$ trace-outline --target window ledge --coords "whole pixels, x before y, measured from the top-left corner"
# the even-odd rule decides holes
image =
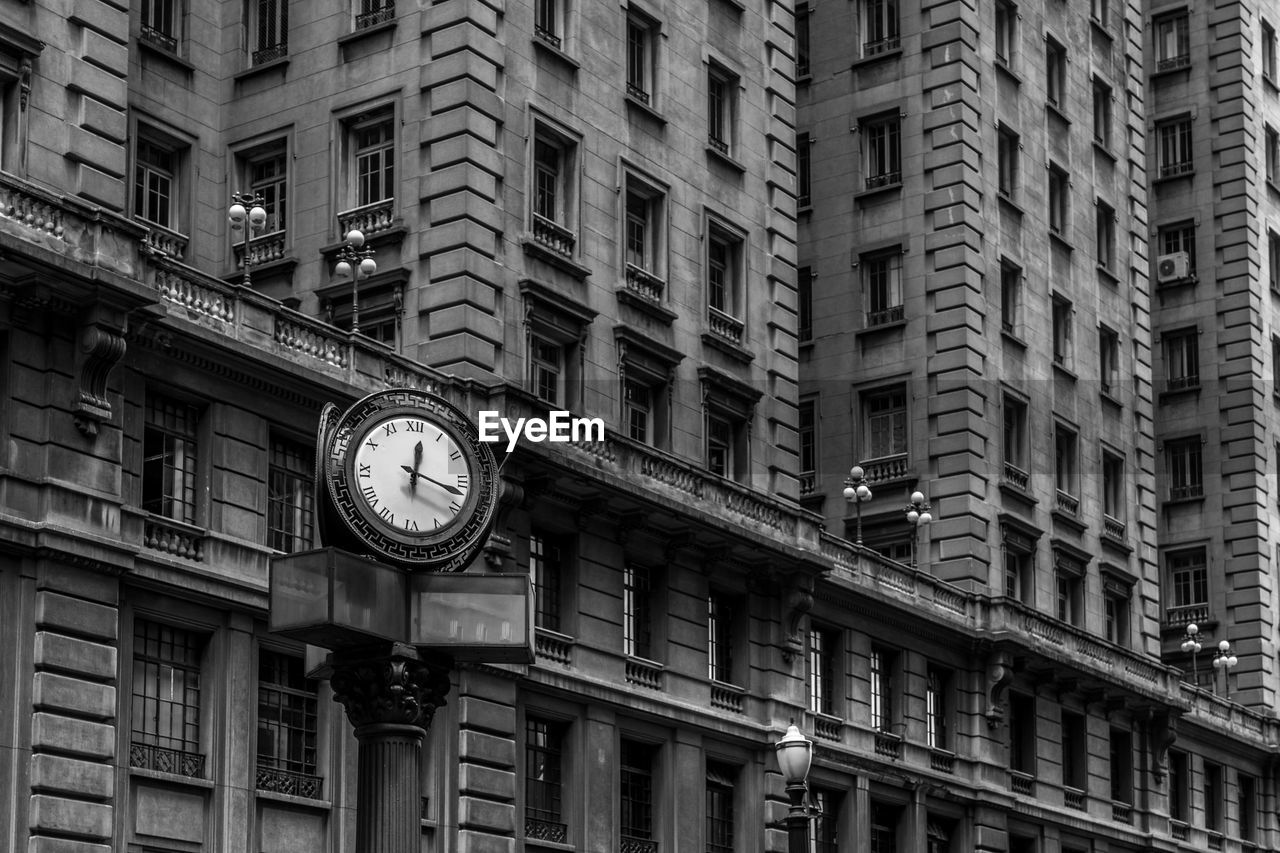
[[[853,196],[855,203],[859,203],[867,199],[882,195],[886,195],[891,193],[900,194],[903,187],[902,181],[894,183],[889,183],[884,185],[855,192]]]
[[[667,125],[667,119],[651,105],[645,103],[632,95],[628,94],[623,96],[627,107],[647,117],[662,126]]]
[[[407,227],[403,224],[403,220],[396,218],[389,227],[371,234],[366,233],[366,241],[365,248],[374,249],[387,245],[398,244],[402,243],[408,232]],[[336,254],[346,247],[347,243],[343,240],[320,247],[320,255],[328,262],[336,261]]]
[[[740,14],[746,11],[746,5],[740,0],[723,0],[723,2]]]
[[[397,17],[375,25],[356,30],[338,37],[336,41],[339,48],[344,51],[351,46],[376,35],[394,30],[398,23]]]
[[[1162,69],[1158,67],[1159,60],[1157,60],[1157,68],[1150,73],[1149,79],[1153,80],[1160,77],[1164,77],[1185,72],[1189,73],[1193,65],[1188,61],[1184,64]]]
[[[1045,107],[1047,112],[1051,115],[1055,116],[1064,123],[1069,126],[1073,123],[1071,120],[1062,109],[1061,107],[1050,102],[1046,101]]]
[[[1065,378],[1075,383],[1078,379],[1077,374],[1063,364],[1053,360],[1052,365],[1055,372],[1060,374]]]
[[[1265,182],[1269,190],[1276,193],[1280,193],[1280,183],[1278,183],[1275,176],[1271,176],[1266,178]]]
[[[1098,262],[1095,267],[1100,278],[1108,282],[1114,286],[1118,286],[1120,282],[1119,277],[1108,267]]]
[[[1114,42],[1115,35],[1101,21],[1090,15],[1090,23],[1093,30],[1104,37],[1110,42]]]
[[[903,54],[903,49],[899,47],[870,56],[863,56],[856,59],[850,66],[854,71],[889,60],[896,60],[901,58]]]
[[[1164,282],[1157,282],[1156,290],[1159,292],[1175,289],[1186,286],[1193,286],[1198,283],[1198,278],[1194,275],[1190,275],[1185,277]]]
[[[744,164],[729,154],[723,152],[708,143],[705,147],[708,156],[721,162],[739,173],[745,173],[746,169]]]
[[[313,799],[271,791],[256,789],[255,794],[260,799],[267,800],[320,811],[331,810],[332,804],[330,800]]]
[[[1274,93],[1280,92],[1280,83],[1274,77],[1264,74],[1261,75],[1261,79],[1268,89]]]
[[[1150,183],[1153,185],[1176,182],[1184,179],[1193,178],[1195,174],[1195,168],[1173,174],[1160,174],[1158,173],[1150,178]]]
[[[567,273],[580,281],[590,277],[591,269],[543,246],[529,235],[520,240],[524,253],[543,261]]]
[[[237,84],[260,75],[275,71],[279,71],[284,74],[290,62],[290,57],[286,55],[270,61],[249,67],[235,74],[233,78]]]
[[[1001,206],[1008,208],[1011,212],[1021,219],[1025,215],[1025,211],[1018,203],[1013,200],[1012,196],[1001,192],[997,191],[997,197]]]
[[[1159,392],[1157,396],[1158,400],[1162,402],[1176,399],[1179,397],[1198,397],[1202,388],[1200,384],[1196,384],[1180,388],[1171,389],[1167,388]]]
[[[1105,390],[1101,390],[1099,393],[1102,401],[1115,407],[1121,409],[1123,408],[1123,402],[1120,398]]]
[[[130,767],[129,772],[131,777],[150,779],[183,786],[211,790],[216,787],[214,782],[209,779],[194,777],[137,767]]]
[[[532,40],[535,48],[556,59],[572,71],[577,72],[580,67],[580,63],[561,48],[556,46],[544,38],[535,35]]]
[[[300,261],[297,256],[290,255],[267,263],[251,266],[251,282],[259,276],[290,276]],[[244,274],[243,269],[238,268],[220,277],[223,281],[233,285],[243,283]]]
[[[1100,140],[1095,137],[1093,144],[1095,151],[1109,160],[1114,164],[1118,160],[1117,155],[1112,152],[1109,147]]]
[[[999,489],[1005,496],[1013,498],[1027,505],[1032,506],[1038,505],[1039,500],[1028,491],[1018,487],[1009,482],[1002,479],[998,485]]]
[[[141,49],[142,53],[149,53],[170,63],[188,74],[193,75],[195,71],[195,65],[177,54],[167,50],[143,38],[136,38],[135,42]]]
[[[1184,505],[1203,504],[1205,501],[1205,494],[1177,498],[1167,497],[1161,502],[1163,506]]]
[[[1058,508],[1051,509],[1051,515],[1055,521],[1060,523],[1078,533],[1083,533],[1088,529],[1088,525],[1078,517]]]
[[[537,839],[525,838],[523,843],[527,849],[541,849],[559,851],[564,851],[567,853],[573,853],[578,849],[574,844],[560,843]]]
[[[1002,339],[1015,346],[1023,350],[1028,348],[1027,342],[1013,331],[1001,328],[1001,333]]]
[[[860,338],[874,335],[877,333],[904,330],[907,325],[907,319],[905,318],[870,326],[865,326],[855,331],[855,338]]]
[[[1074,246],[1058,231],[1051,229],[1048,232],[1051,242],[1055,243],[1061,248],[1069,252],[1074,252]]]
[[[1132,553],[1134,549],[1126,540],[1116,538],[1105,533],[1098,537],[1102,545],[1118,553],[1128,555]]]
[[[811,202],[797,207],[796,212],[796,216],[810,217],[813,212],[813,207]]]
[[[704,344],[718,350],[747,365],[755,359],[754,354],[746,349],[710,332],[704,332],[701,337]]]
[[[615,290],[618,301],[646,314],[665,324],[670,325],[680,316],[674,311],[659,303],[649,300],[637,295],[625,287],[619,287]]]
[[[1023,82],[1022,77],[1010,67],[1008,63],[1004,63],[997,60],[995,64],[998,73],[1002,74],[1008,78],[1016,85],[1020,87]]]
[[[794,83],[798,86],[806,86],[812,83],[813,77],[811,72],[807,72],[796,76]]]

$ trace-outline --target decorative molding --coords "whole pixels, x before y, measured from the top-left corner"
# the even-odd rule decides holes
[[[1005,715],[1007,690],[1013,679],[1013,656],[1008,650],[994,650],[988,658],[986,669],[986,690],[987,706],[985,714],[989,728],[995,729],[1003,720]]]
[[[803,573],[792,573],[781,581],[786,594],[783,617],[786,633],[785,644],[782,650],[784,660],[789,666],[804,652],[804,639],[801,629],[802,622],[813,606],[813,576]]]
[[[412,646],[397,643],[382,649],[368,649],[331,655],[333,670],[330,678],[335,700],[341,704],[354,727],[381,724],[399,724],[429,727],[436,709],[444,705],[446,696],[451,688],[449,669],[437,662],[425,661]]]
[[[1157,784],[1162,783],[1166,775],[1168,750],[1177,741],[1177,723],[1179,714],[1173,711],[1163,710],[1153,714],[1147,727],[1148,745],[1151,757],[1151,770],[1153,778]]]
[[[92,439],[98,434],[100,424],[111,420],[113,412],[107,394],[107,386],[110,372],[121,359],[126,351],[125,330],[127,323],[122,315],[109,313],[102,305],[94,305],[87,313],[80,326],[77,365],[79,376],[77,399],[73,402],[74,422],[77,429],[86,437]]]

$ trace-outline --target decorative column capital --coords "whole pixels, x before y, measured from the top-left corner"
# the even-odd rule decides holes
[[[444,705],[451,686],[448,667],[440,661],[425,660],[412,646],[397,643],[383,648],[336,653],[331,656],[332,673],[330,678],[335,700],[343,706],[349,719],[356,728],[380,724],[416,725],[425,729],[429,727],[436,709]]]

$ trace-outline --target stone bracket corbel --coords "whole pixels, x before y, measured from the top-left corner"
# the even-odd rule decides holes
[[[511,546],[511,537],[507,534],[509,519],[512,511],[522,506],[525,498],[524,482],[517,472],[505,471],[498,476],[500,491],[495,512],[495,519],[483,551],[484,560],[490,570],[500,572],[509,569],[514,570],[514,564],[507,565],[514,559]]]
[[[986,706],[985,714],[989,728],[995,729],[1005,718],[1007,690],[1013,679],[1013,665],[1012,654],[1005,650],[994,650],[989,655],[986,668]]]
[[[107,394],[107,386],[111,371],[124,355],[126,347],[125,335],[127,322],[124,314],[99,304],[90,308],[81,319],[77,337],[76,369],[79,378],[76,398],[72,404],[75,427],[87,438],[96,438],[100,424],[111,420],[113,413]]]
[[[1149,748],[1151,757],[1151,771],[1155,782],[1162,783],[1166,775],[1168,751],[1177,739],[1177,714],[1170,711],[1163,711],[1153,714],[1148,727]]]
[[[782,653],[785,662],[789,665],[804,652],[804,638],[801,629],[802,621],[813,607],[813,578],[806,574],[794,573],[782,581],[786,593],[783,618],[786,635]]]

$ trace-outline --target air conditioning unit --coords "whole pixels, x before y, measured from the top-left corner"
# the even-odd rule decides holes
[[[1157,283],[1165,283],[1186,279],[1190,273],[1190,260],[1188,252],[1177,252],[1169,254],[1157,256]]]

